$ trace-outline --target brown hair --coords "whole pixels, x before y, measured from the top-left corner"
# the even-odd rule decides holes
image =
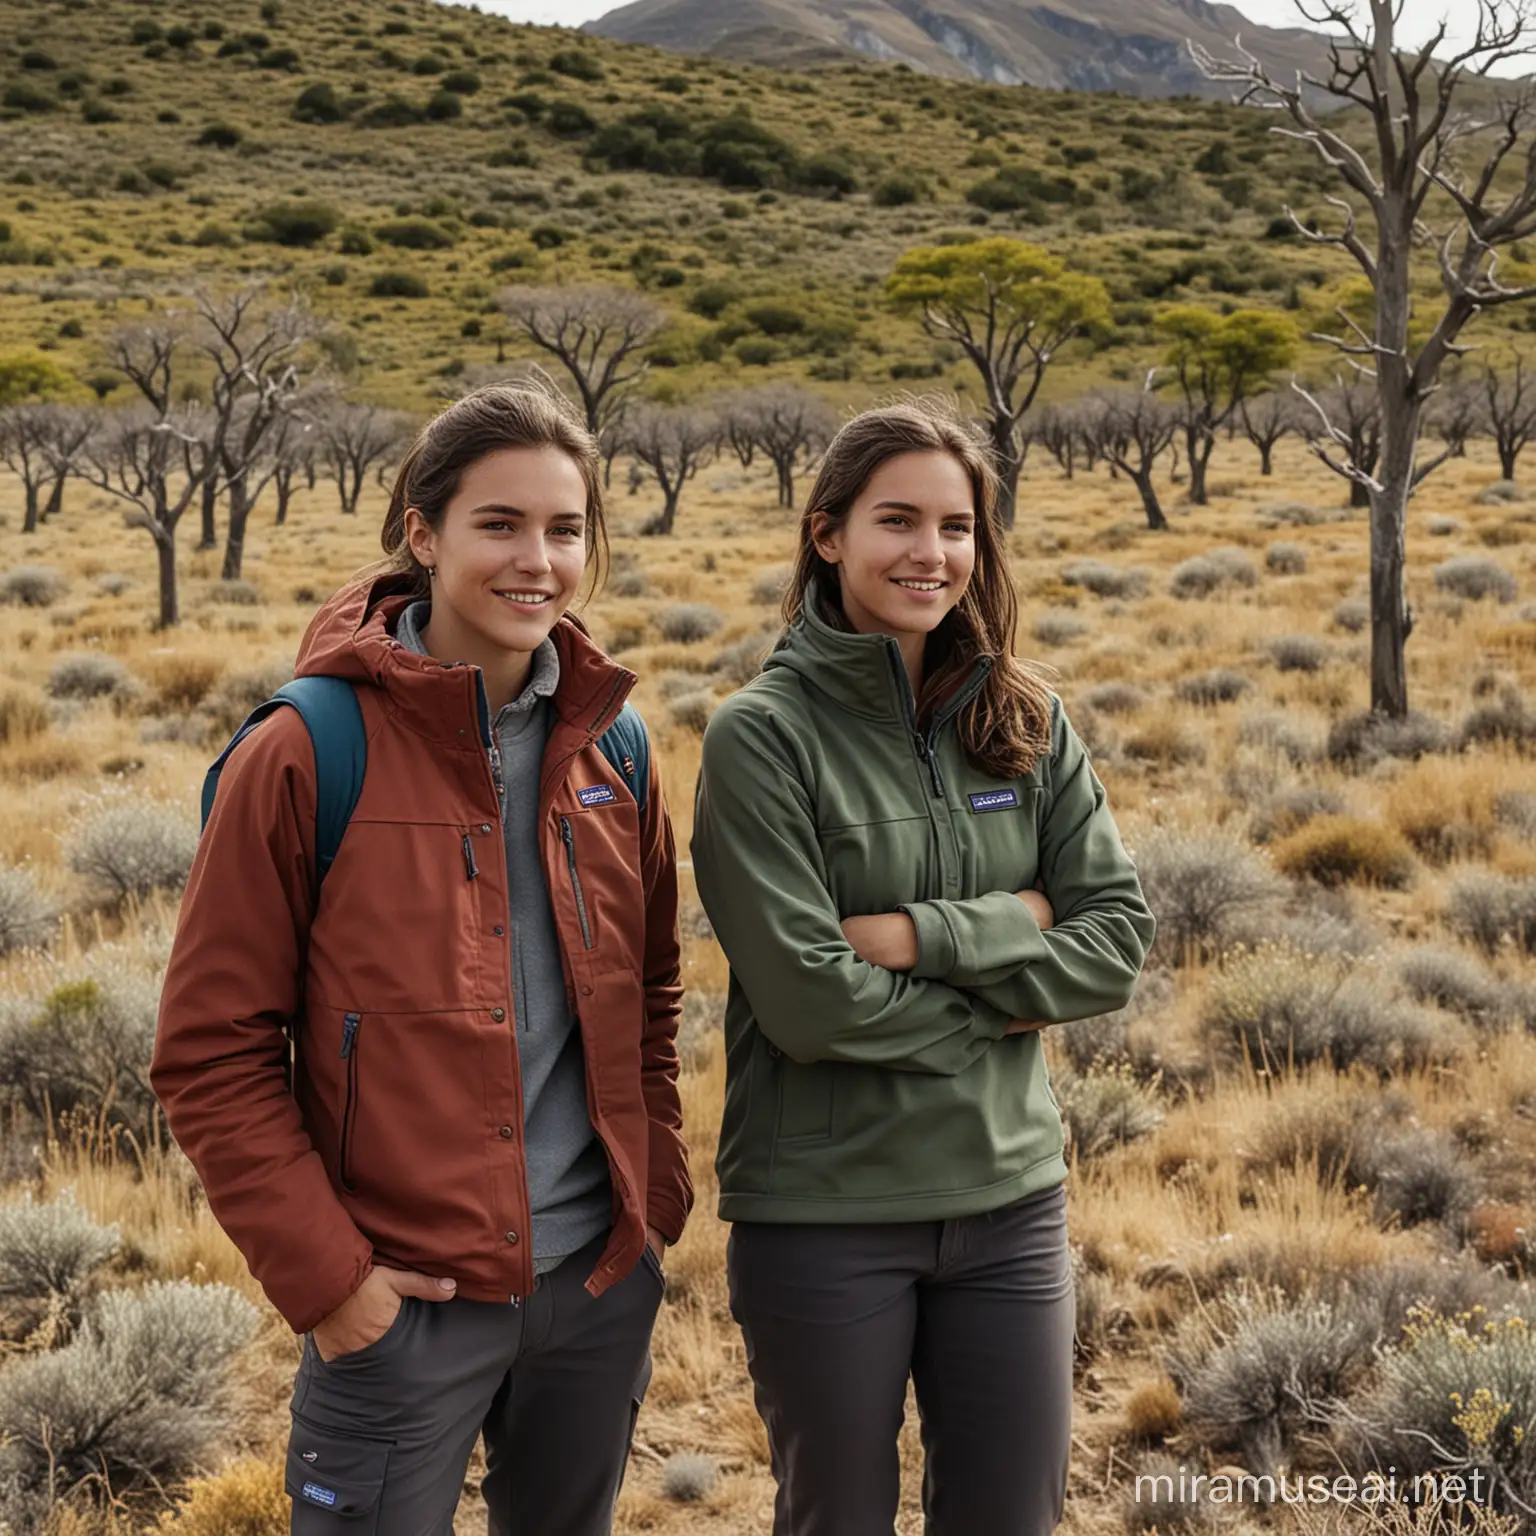
[[[602,584],[609,553],[601,484],[601,455],[597,441],[573,406],[547,378],[536,374],[513,384],[490,384],[474,390],[437,416],[421,431],[399,466],[381,533],[381,544],[388,557],[383,570],[412,577],[416,596],[425,597],[429,592],[428,576],[410,549],[406,536],[406,511],[416,508],[430,527],[438,528],[467,468],[489,453],[508,448],[553,447],[567,453],[581,473],[586,489],[586,544],[593,591]]]
[[[909,452],[945,452],[957,459],[971,481],[976,518],[976,562],[966,593],[928,639],[926,676],[918,708],[920,719],[961,686],[979,658],[990,658],[993,664],[984,686],[959,714],[958,727],[962,747],[974,767],[994,778],[1024,776],[1050,748],[1051,696],[1040,668],[1013,655],[1018,607],[1005,544],[996,513],[999,483],[989,450],[951,404],[934,396],[904,400],[863,412],[843,425],[827,450],[800,521],[796,567],[782,607],[785,624],[795,624],[808,600],[816,604],[819,616],[838,629],[851,629],[843,608],[837,570],[817,552],[813,535],[820,514],[828,531],[840,529],[876,471],[890,459]]]

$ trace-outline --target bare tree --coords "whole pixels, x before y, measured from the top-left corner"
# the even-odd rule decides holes
[[[0,408],[0,461],[20,480],[23,499],[22,533],[31,534],[37,530],[41,515],[43,490],[54,474],[54,467],[48,451],[49,415],[58,408],[47,404],[19,404]]]
[[[194,344],[211,369],[210,401],[213,424],[210,446],[217,460],[217,473],[206,478],[202,492],[204,548],[213,534],[213,506],[220,490],[228,497],[228,523],[222,573],[225,580],[238,579],[242,569],[246,527],[254,502],[275,469],[274,456],[265,452],[266,441],[292,407],[301,385],[298,354],[324,328],[298,295],[279,305],[268,304],[261,286],[253,284],[228,296],[197,295],[197,320],[191,331]],[[258,464],[267,471],[258,484],[252,480]]]
[[[296,477],[303,475],[310,489],[314,487],[317,473],[315,460],[319,448],[317,423],[311,421],[303,424],[307,429],[298,433],[284,432],[273,450],[274,465],[272,479],[276,500],[274,526],[286,526]]]
[[[1341,311],[1342,331],[1326,338],[1373,383],[1380,400],[1382,425],[1380,463],[1371,469],[1318,445],[1325,462],[1366,490],[1371,514],[1371,701],[1373,710],[1398,719],[1410,710],[1405,648],[1412,626],[1405,585],[1407,503],[1427,469],[1416,462],[1422,411],[1446,361],[1466,350],[1457,339],[1479,311],[1536,296],[1536,286],[1506,286],[1498,276],[1499,251],[1536,232],[1536,157],[1528,138],[1536,103],[1525,85],[1487,87],[1487,108],[1461,111],[1466,81],[1533,51],[1527,0],[1463,0],[1457,9],[1476,24],[1471,38],[1435,60],[1449,29],[1445,19],[1417,53],[1398,48],[1399,0],[1296,0],[1304,19],[1331,32],[1327,78],[1298,73],[1294,85],[1274,81],[1257,58],[1238,45],[1239,60],[1219,60],[1192,43],[1191,52],[1208,77],[1241,86],[1244,100],[1268,106],[1290,119],[1280,131],[1310,144],[1352,197],[1328,197],[1342,218],[1333,231],[1312,228],[1292,212],[1297,230],[1308,239],[1342,248],[1361,266],[1376,296],[1372,330]],[[1444,294],[1437,318],[1420,312],[1412,335],[1412,255],[1417,248],[1434,250]],[[1344,122],[1316,114],[1309,91],[1364,113],[1369,134],[1353,141]],[[1329,425],[1325,433],[1334,448],[1345,446]]]
[[[778,384],[729,396],[721,404],[719,414],[720,431],[745,467],[750,467],[755,451],[760,450],[776,470],[779,506],[789,509],[795,506],[795,477],[802,464],[808,465],[825,450],[837,428],[836,415],[820,394],[792,384]]]
[[[210,444],[214,424],[205,408],[194,405],[176,406],[163,413],[147,401],[129,409],[107,413],[99,428],[81,448],[77,462],[81,476],[91,484],[127,503],[126,524],[148,531],[156,546],[159,577],[159,625],[165,629],[179,623],[176,535],[180,519],[198,496],[206,476],[216,472]]]
[[[626,289],[598,286],[507,288],[498,300],[515,332],[556,360],[573,380],[591,431],[598,435],[619,403],[638,383],[649,368],[642,351],[666,323],[666,311],[647,297]]]
[[[1239,416],[1242,431],[1251,444],[1260,451],[1261,476],[1273,476],[1273,452],[1280,440],[1298,430],[1297,402],[1294,393],[1269,390],[1241,402]]]
[[[1081,418],[1083,436],[1093,441],[1096,452],[1130,479],[1138,491],[1150,530],[1161,531],[1169,527],[1152,478],[1157,460],[1173,445],[1182,423],[1182,410],[1151,393],[1149,376],[1147,389],[1120,391],[1093,396],[1085,403]]]
[[[75,463],[80,451],[97,428],[99,413],[95,408],[54,404],[47,407],[42,426],[41,445],[52,479],[52,485],[46,502],[41,509],[41,520],[45,522],[61,512],[65,487],[69,476],[75,472]]]
[[[1516,353],[1512,370],[1501,374],[1490,367],[1485,371],[1481,385],[1488,426],[1497,448],[1503,479],[1510,481],[1516,479],[1518,458],[1536,434],[1536,382],[1524,369],[1523,356]]]
[[[664,497],[663,510],[640,530],[646,535],[667,535],[673,531],[680,496],[685,485],[717,453],[721,438],[719,422],[712,413],[693,407],[638,403],[626,414],[625,445],[627,451],[650,471]]]
[[[1332,469],[1343,474],[1342,464],[1358,472],[1344,475],[1349,482],[1350,506],[1361,510],[1372,505],[1370,482],[1381,459],[1383,440],[1383,417],[1380,395],[1371,380],[1357,372],[1337,379],[1332,389],[1316,394],[1300,390],[1312,409],[1300,418],[1300,428],[1313,452]]]
[[[1033,434],[1062,470],[1068,480],[1074,479],[1078,451],[1083,442],[1083,421],[1081,411],[1072,406],[1049,404],[1033,412]]]
[[[388,464],[400,450],[413,429],[404,414],[373,405],[337,402],[318,416],[316,431],[324,474],[337,485],[341,511],[348,516],[356,513],[363,484],[370,469]]]
[[[1444,441],[1449,458],[1465,458],[1468,440],[1486,431],[1487,420],[1480,388],[1476,382],[1465,379],[1444,382],[1427,403],[1422,425],[1425,430]]]

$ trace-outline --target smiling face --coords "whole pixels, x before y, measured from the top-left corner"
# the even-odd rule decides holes
[[[407,513],[407,540],[421,565],[433,569],[431,630],[434,653],[446,651],[495,673],[507,659],[528,656],[545,640],[580,588],[588,556],[588,489],[580,469],[567,452],[548,446],[499,449],[483,456],[467,467],[435,530],[414,508]]]
[[[889,633],[906,649],[920,644],[961,600],[973,575],[976,557],[976,511],[972,479],[960,461],[947,451],[919,451],[900,454],[883,462],[854,501],[845,522],[834,530],[824,517],[814,535],[818,554],[837,567],[844,613],[857,633]]]

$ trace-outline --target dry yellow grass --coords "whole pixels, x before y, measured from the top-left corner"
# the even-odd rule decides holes
[[[1224,449],[1223,490],[1205,510],[1172,506],[1172,532],[1145,533],[1126,487],[1094,474],[1068,481],[1032,458],[1022,521],[1011,536],[1027,638],[1042,607],[1070,608],[1087,632],[1044,651],[1069,708],[1085,726],[1129,841],[1156,822],[1246,824],[1287,792],[1327,790],[1358,819],[1414,846],[1415,884],[1404,892],[1352,886],[1343,901],[1390,941],[1447,940],[1438,922],[1449,883],[1479,858],[1511,873],[1536,870],[1529,837],[1495,813],[1502,796],[1536,794],[1536,764],[1500,746],[1347,774],[1316,753],[1333,719],[1366,706],[1365,639],[1333,625],[1335,605],[1363,590],[1366,528],[1360,519],[1270,531],[1256,513],[1278,500],[1337,506],[1342,486],[1293,444],[1282,445],[1274,481],[1250,473],[1247,449]],[[1159,1354],[1166,1330],[1234,1275],[1290,1286],[1435,1248],[1426,1230],[1396,1231],[1317,1163],[1317,1137],[1380,1083],[1311,1069],[1279,1078],[1215,1066],[1198,1030],[1204,971],[1184,970],[1171,1003],[1138,1029],[1179,1078],[1165,1085],[1163,1123],[1147,1137],[1076,1168],[1070,1186],[1072,1235],[1111,1308],[1108,1342],[1083,1373],[1066,1531],[1095,1536],[1122,1529],[1122,1502],[1138,1439],[1177,1428]],[[210,748],[201,741],[143,740],[143,727],[199,707],[228,680],[290,658],[313,605],[295,592],[330,590],[373,556],[381,500],[373,487],[358,519],[339,518],[325,492],[297,496],[287,528],[253,527],[248,573],[264,597],[256,608],[206,603],[219,557],[183,549],[186,623],[169,635],[152,631],[153,552],[111,509],[72,486],[64,515],[28,540],[0,529],[0,564],[52,563],[69,576],[71,592],[50,611],[0,608],[0,718],[22,723],[0,733],[0,857],[30,860],[44,884],[70,895],[59,839],[105,785],[192,808]],[[620,1507],[619,1531],[737,1535],[766,1528],[773,1484],[724,1285],[725,1227],[715,1218],[712,1162],[723,1088],[723,1054],[706,1036],[682,1085],[699,1199],[694,1221],[669,1260],[671,1295],[656,1334],[656,1375]],[[597,599],[586,616],[600,639],[630,638],[621,658],[642,676],[636,700],[650,723],[682,856],[686,861],[700,738],[671,718],[661,685],[670,672],[723,692],[707,665],[726,643],[774,627],[774,608],[752,599],[760,573],[790,558],[794,525],[761,475],[718,464],[688,492],[675,538],[648,541],[633,532],[655,508],[652,494],[614,498],[615,547],[645,569],[652,596]],[[1419,619],[1409,652],[1415,706],[1456,727],[1481,697],[1536,685],[1536,609],[1453,602],[1433,588],[1432,564],[1453,554],[1492,552],[1536,599],[1536,549],[1507,511],[1473,503],[1498,466],[1476,449],[1425,484],[1410,515],[1411,590]],[[131,1148],[67,1144],[49,1149],[42,1191],[70,1185],[93,1214],[120,1222],[149,1273],[222,1279],[255,1293],[174,1156],[137,1157]],[[1397,1077],[1392,1086],[1416,1121],[1440,1131],[1493,1123],[1504,1148],[1488,1165],[1489,1204],[1476,1229],[1489,1258],[1504,1257],[1524,1201],[1516,1171],[1536,1157],[1536,1039],[1515,1031],[1490,1037],[1438,1068]],[[1261,578],[1258,589],[1191,603],[1168,594],[1172,566],[1219,543],[1262,549],[1281,536],[1307,551],[1305,575]],[[97,648],[118,657],[144,685],[133,707],[44,705],[48,674],[60,655]],[[292,1342],[274,1319],[253,1354],[251,1417],[242,1446],[272,1467],[282,1441]],[[1106,601],[1060,583],[1061,567],[1085,556],[1148,569],[1151,591],[1139,601]],[[724,1475],[705,1504],[677,1506],[659,1496],[661,1461],[679,1449],[717,1456]],[[654,615],[681,600],[716,604],[727,622],[708,642],[661,643]],[[1176,700],[1174,683],[1213,668],[1236,669],[1253,683],[1244,698],[1206,708]],[[717,1011],[727,972],[713,940],[687,937],[684,978]],[[136,938],[171,915],[75,919],[63,948]],[[1324,638],[1328,656],[1318,673],[1280,673],[1268,658],[1270,639],[1306,633]],[[1096,714],[1081,701],[1095,683],[1133,682],[1147,697],[1125,714]],[[917,1442],[911,1425],[904,1436],[903,1533],[919,1531]],[[211,1484],[171,1530],[244,1530],[208,1524],[220,1496]],[[31,962],[0,960],[0,987],[24,987]],[[109,570],[134,578],[125,595],[108,598],[92,582]],[[1428,519],[1451,512],[1461,527],[1450,539],[1427,536]],[[1505,956],[1499,974],[1528,981],[1531,962]],[[483,1513],[467,1502],[460,1530],[483,1529]],[[1318,891],[1306,903],[1333,911],[1341,898]],[[1224,1529],[1258,1530],[1252,1515],[1237,1513]],[[270,1473],[240,1468],[225,1479],[270,1479]],[[1294,762],[1282,739],[1313,744]],[[697,905],[685,863],[684,902]]]

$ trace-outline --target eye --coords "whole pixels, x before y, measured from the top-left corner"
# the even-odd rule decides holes
[[[907,520],[903,515],[892,513],[881,518],[880,522],[884,525],[907,526]]]
[[[483,531],[496,531],[510,528],[511,524],[505,519],[498,518],[489,520],[481,525]]]
[[[583,530],[572,525],[559,525],[550,531],[556,534],[563,534],[572,539],[581,539],[583,535]]]
[[[969,535],[973,530],[973,526],[970,522],[956,521],[945,524],[946,530],[963,535]]]

